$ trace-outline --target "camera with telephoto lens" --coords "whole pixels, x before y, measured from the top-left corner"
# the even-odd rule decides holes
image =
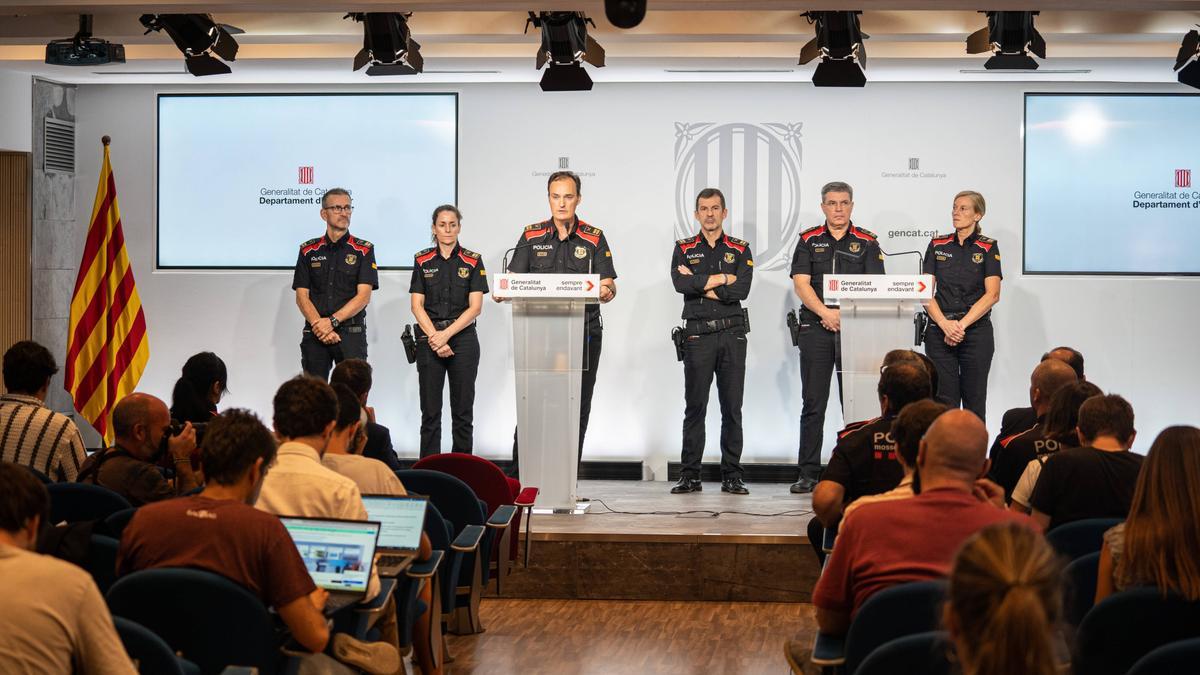
[[[178,436],[183,430],[186,423],[172,418],[169,425],[167,436],[172,437]],[[192,426],[195,431],[196,437],[196,443],[198,447],[200,446],[208,423],[200,422],[201,423],[193,422]]]

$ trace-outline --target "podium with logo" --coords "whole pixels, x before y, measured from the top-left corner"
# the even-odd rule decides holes
[[[840,306],[843,417],[848,422],[872,419],[880,415],[877,388],[884,354],[894,349],[913,349],[915,344],[915,318],[924,303],[933,297],[933,277],[929,275],[826,275],[823,280],[825,300],[837,300]]]
[[[581,376],[591,356],[586,350],[586,305],[599,303],[600,277],[596,274],[497,274],[492,292],[512,303],[514,360],[521,480],[540,489],[534,508],[559,513],[572,513],[581,511],[576,499],[581,391]]]

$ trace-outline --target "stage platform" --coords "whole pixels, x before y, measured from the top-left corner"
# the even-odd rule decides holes
[[[811,496],[789,494],[787,483],[749,483],[750,496],[722,494],[719,482],[705,482],[703,492],[684,495],[668,494],[673,483],[649,481],[584,480],[579,483],[578,496],[590,499],[588,511],[579,515],[539,514],[533,515],[529,568],[516,567],[501,589],[503,597],[667,600],[760,601],[808,601],[819,568],[805,533],[811,514]]]

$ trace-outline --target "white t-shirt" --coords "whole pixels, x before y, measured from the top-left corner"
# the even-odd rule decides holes
[[[1030,461],[1022,473],[1013,491],[1011,498],[1013,502],[1030,509],[1031,496],[1035,487],[1045,460],[1052,455],[1047,454]]]

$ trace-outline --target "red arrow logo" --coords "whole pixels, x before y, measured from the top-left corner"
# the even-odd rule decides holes
[[[589,280],[587,282],[587,291],[591,291],[594,287],[594,283]]]
[[[922,281],[918,281],[918,292],[922,292],[927,288],[926,284]]]

